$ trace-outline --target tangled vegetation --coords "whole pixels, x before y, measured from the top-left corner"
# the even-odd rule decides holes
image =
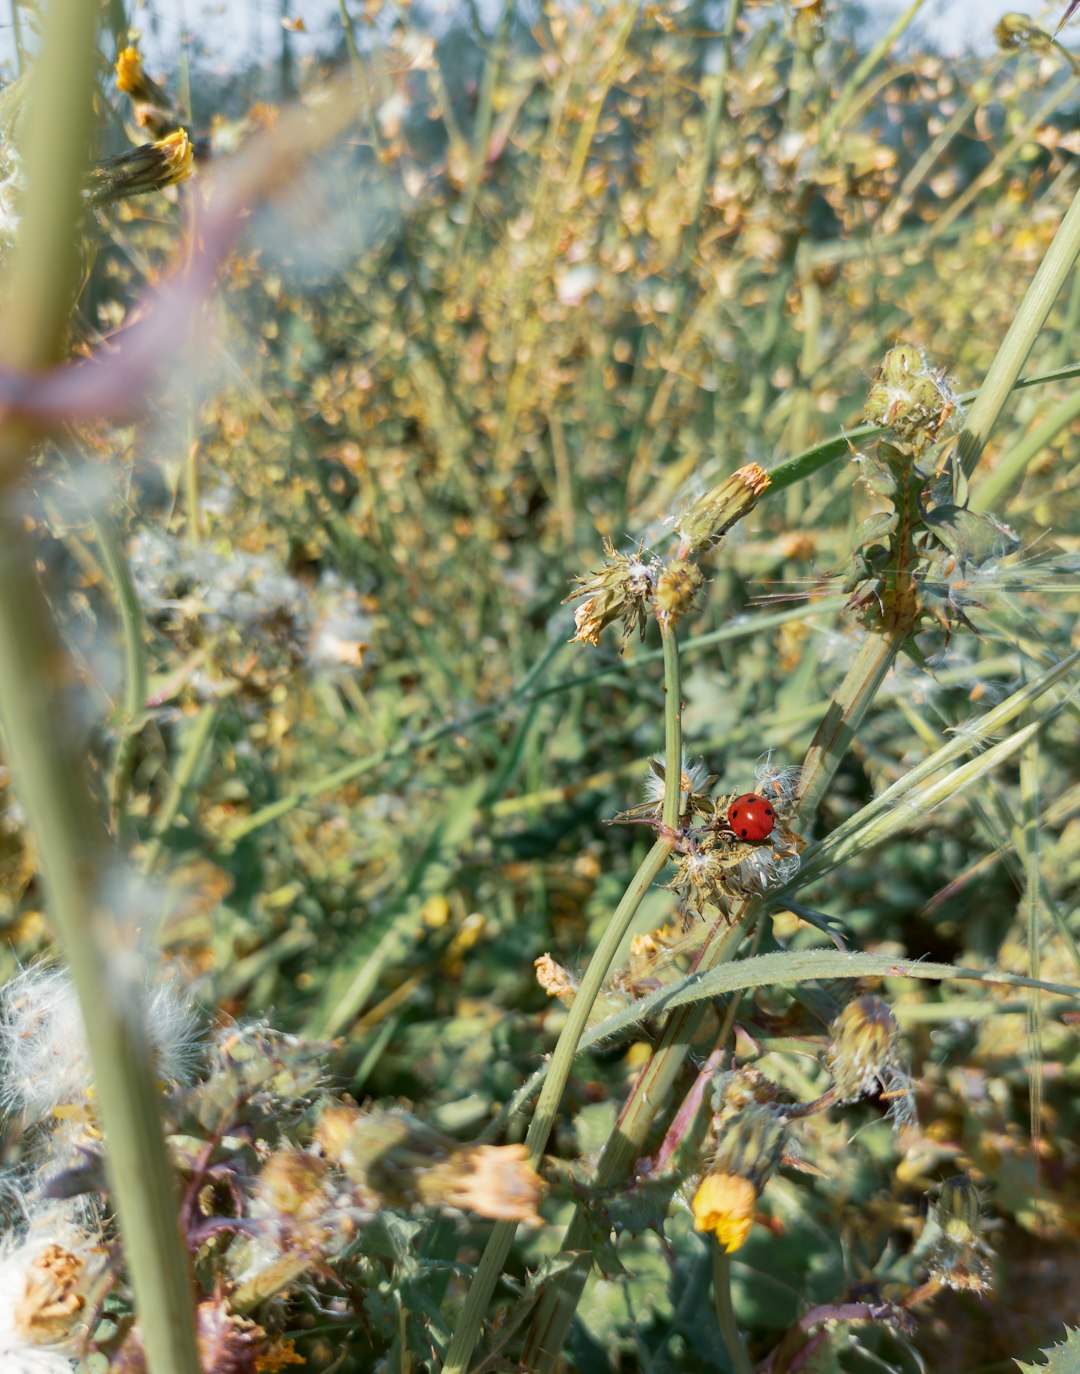
[[[281,67],[216,77],[197,66],[156,72],[121,0],[106,7],[15,4],[20,73],[0,93],[0,923],[0,1094],[6,1107],[0,1358],[17,1374],[253,1374],[257,1371],[818,1371],[1004,1371],[1052,1346],[1051,1371],[1075,1370],[1080,1217],[1077,614],[1080,322],[1079,67],[1069,34],[1011,14],[988,57],[946,60],[919,40],[915,2],[885,32],[829,0],[459,6],[441,28],[419,5],[342,4],[334,40],[321,48],[286,16]]]

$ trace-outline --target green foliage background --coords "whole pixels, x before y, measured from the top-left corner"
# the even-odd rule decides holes
[[[722,87],[720,7],[613,5],[527,13],[510,4],[493,32],[461,13],[436,42],[420,9],[357,14],[338,55],[280,72],[314,105],[331,69],[352,66],[375,111],[260,213],[228,266],[200,339],[177,362],[148,419],[82,434],[61,465],[47,452],[30,480],[36,554],[87,685],[85,727],[103,799],[118,776],[121,632],[100,523],[112,524],[130,553],[149,529],[182,553],[192,585],[244,554],[330,604],[352,590],[353,661],[328,672],[265,622],[253,638],[199,606],[142,608],[150,701],[121,770],[128,847],[159,883],[145,913],[208,1007],[342,1040],[336,1071],[357,1099],[408,1100],[451,1135],[476,1136],[552,1047],[564,1012],[536,987],[532,959],[548,951],[575,968],[594,945],[650,837],[603,821],[632,804],[663,734],[662,672],[655,643],[570,647],[569,579],[597,562],[602,539],[664,541],[666,521],[727,472],[754,460],[767,468],[859,423],[873,368],[896,338],[918,342],[963,392],[979,384],[1075,189],[1076,77],[1059,51],[1018,51],[979,61],[943,60],[907,37],[863,70],[858,28],[830,5],[757,4],[740,19]],[[825,1344],[806,1369],[1003,1370],[1078,1320],[1077,1022],[1051,1001],[1033,1045],[1027,1004],[1012,992],[881,980],[909,1040],[922,1129],[917,1146],[901,1150],[875,1104],[808,1124],[802,1150],[822,1176],[785,1172],[765,1194],[769,1217],[734,1261],[736,1309],[758,1359],[808,1307],[917,1283],[926,1190],[960,1168],[985,1183],[999,1278],[992,1298],[942,1297],[910,1338],[854,1326]],[[729,790],[749,790],[760,754],[797,763],[862,633],[837,597],[875,503],[845,453],[761,504],[715,553],[701,606],[684,628],[685,741]],[[1010,765],[798,897],[846,925],[852,948],[1076,980],[1077,754],[1074,702],[1038,738],[1036,806]],[[975,632],[928,627],[888,680],[811,827],[824,835],[993,702],[1067,653],[1076,633],[1077,411],[1018,466],[1013,456],[1076,382],[1018,391],[979,471],[1023,547],[970,589]],[[568,1356],[580,1371],[727,1369],[708,1294],[708,1255],[677,1202],[661,1236],[631,1220],[616,1244],[598,1227],[602,1271],[586,1291]],[[431,1311],[463,1289],[434,1259],[476,1263],[482,1225],[388,1220],[386,1254],[370,1256],[369,1288],[329,1315],[297,1310],[312,1368],[433,1368]],[[88,344],[116,325],[174,251],[194,185],[117,205],[84,223],[85,280],[75,331]],[[549,1227],[520,1239],[512,1274],[522,1281],[556,1249],[562,1221],[643,1057],[633,1040],[581,1060],[554,1141]],[[743,1000],[734,1052],[807,1100],[821,1090],[825,1022],[849,991],[824,984],[809,997],[778,987]],[[1,908],[10,970],[45,947],[39,893],[12,797],[3,793]],[[196,84],[193,131],[239,145],[275,112],[251,105],[234,88]],[[1045,373],[1077,359],[1080,282],[1074,277],[1025,369]],[[1025,933],[1024,867],[1035,842],[1043,898],[1037,956]],[[822,944],[818,928],[778,911],[762,950]],[[672,918],[674,897],[654,890],[638,923],[645,930]],[[129,117],[102,57],[105,124]]]

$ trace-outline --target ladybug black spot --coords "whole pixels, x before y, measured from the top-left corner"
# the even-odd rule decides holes
[[[772,806],[766,805],[764,809],[766,815],[770,815],[770,816],[774,814]]]
[[[743,838],[746,838],[748,834],[747,828],[743,828],[740,833]]]

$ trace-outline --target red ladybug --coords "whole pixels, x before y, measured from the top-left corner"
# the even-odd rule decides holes
[[[734,834],[743,839],[753,841],[761,841],[767,838],[774,828],[776,818],[774,809],[771,803],[760,795],[753,793],[739,795],[730,805],[727,812],[727,822]]]

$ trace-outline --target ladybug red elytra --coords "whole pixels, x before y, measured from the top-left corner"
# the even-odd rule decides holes
[[[752,841],[765,840],[774,828],[776,817],[772,804],[760,795],[753,793],[739,795],[730,805],[727,812],[727,822],[734,834],[740,838]]]

